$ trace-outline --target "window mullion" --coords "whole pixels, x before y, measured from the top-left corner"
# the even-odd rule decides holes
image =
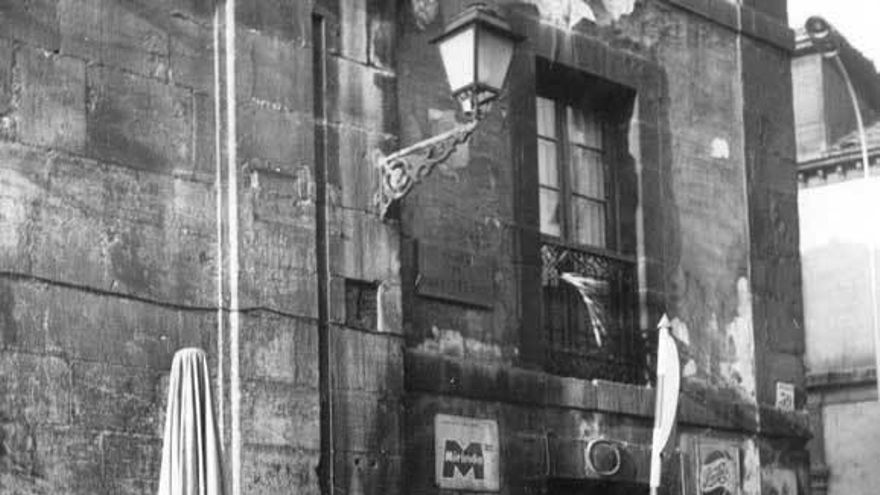
[[[602,158],[602,166],[604,171],[605,181],[604,185],[606,196],[606,237],[614,244],[607,247],[614,251],[619,252],[620,248],[619,208],[618,173],[618,167],[614,165],[620,160],[623,151],[615,137],[618,130],[606,121],[602,125],[602,142],[605,149]]]
[[[562,102],[556,101],[556,119],[559,148],[558,159],[558,166],[561,192],[560,197],[560,209],[562,213],[562,238],[566,241],[570,241],[573,237],[571,192],[572,188],[570,182],[570,165],[569,134],[567,124],[567,108]]]

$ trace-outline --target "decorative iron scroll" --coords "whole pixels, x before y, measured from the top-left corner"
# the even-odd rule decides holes
[[[375,165],[381,172],[381,184],[375,199],[383,218],[386,218],[390,207],[393,203],[406,195],[414,185],[430,175],[436,165],[444,161],[456,150],[458,146],[467,142],[475,129],[478,121],[474,120],[444,133],[398,151],[388,156],[383,156],[379,152],[374,158]]]
[[[562,375],[631,383],[643,383],[647,381],[646,344],[638,328],[637,278],[635,264],[629,261],[563,246],[548,243],[541,246],[544,328],[545,366],[548,371]],[[607,336],[604,340],[593,339],[597,322],[590,315],[577,289],[564,281],[562,275],[568,273],[589,279],[597,289],[590,295],[594,303],[601,308],[602,330]]]

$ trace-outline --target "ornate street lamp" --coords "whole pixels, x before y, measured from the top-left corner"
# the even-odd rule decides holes
[[[413,186],[431,173],[436,165],[446,160],[458,146],[468,141],[480,120],[487,113],[491,103],[501,92],[514,51],[515,44],[524,38],[512,31],[508,23],[483,4],[474,4],[451,20],[442,34],[430,42],[438,45],[452,95],[459,103],[467,122],[449,131],[427,139],[386,156],[376,153],[374,160],[382,175],[380,189],[375,196],[383,218],[387,217],[392,204],[407,194]]]

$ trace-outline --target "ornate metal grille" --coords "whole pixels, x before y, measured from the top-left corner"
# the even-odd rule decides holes
[[[643,383],[646,375],[646,345],[638,329],[637,306],[637,279],[634,263],[619,259],[545,242],[541,249],[542,267],[544,344],[545,352],[545,368],[551,373],[588,379],[600,379],[630,383]],[[579,286],[571,280],[583,282]]]

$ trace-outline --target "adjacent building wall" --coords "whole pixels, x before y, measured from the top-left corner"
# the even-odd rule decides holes
[[[878,238],[867,213],[877,209],[877,179],[865,181],[855,131],[855,114],[843,77],[834,59],[824,59],[812,52],[805,35],[801,37],[792,67],[799,167],[800,246],[802,261],[807,383],[809,387],[809,403],[814,436],[810,443],[811,483],[815,495],[870,491],[875,484],[870,469],[863,469],[861,459],[877,458],[875,443],[869,440],[876,430],[865,422],[877,397],[873,326],[870,295],[869,249],[876,249]],[[871,128],[877,106],[878,77],[872,63],[841,39],[840,59],[851,77],[868,130],[869,155],[876,155]]]
[[[468,254],[475,263],[492,260],[495,304],[486,308],[421,297],[413,284],[407,299],[408,483],[420,493],[434,493],[431,461],[424,458],[433,440],[431,419],[436,412],[497,419],[502,438],[503,493],[525,493],[552,477],[577,476],[577,467],[559,465],[553,460],[576,452],[578,443],[599,435],[625,441],[636,450],[649,442],[651,397],[640,387],[585,382],[541,373],[533,337],[539,323],[536,209],[529,207],[530,185],[536,183],[534,137],[535,57],[543,57],[625,85],[637,92],[637,112],[631,121],[630,155],[638,164],[644,232],[642,238],[646,333],[667,312],[683,345],[684,376],[678,461],[685,466],[684,490],[694,490],[697,446],[707,439],[734,446],[742,456],[742,486],[747,494],[778,485],[806,492],[805,419],[802,414],[788,416],[775,409],[775,382],[793,383],[799,390],[799,408],[804,405],[795,172],[788,57],[792,39],[771,29],[784,22],[784,1],[762,7],[778,17],[743,8],[752,25],[767,26],[768,39],[736,32],[737,8],[720,5],[710,14],[691,2],[639,2],[632,14],[618,19],[597,14],[598,24],[560,25],[545,1],[530,9],[497,3],[529,38],[519,48],[510,73],[509,92],[496,104],[471,141],[402,203],[401,228],[412,252],[403,262],[415,282],[422,245]],[[405,145],[451,127],[456,109],[443,84],[439,58],[425,43],[461,5],[443,2],[433,18],[403,13],[399,72],[401,139]],[[754,434],[773,431],[784,441],[768,441]]]

